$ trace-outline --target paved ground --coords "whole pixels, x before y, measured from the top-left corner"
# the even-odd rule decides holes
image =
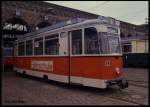
[[[17,75],[13,72],[3,72],[2,75],[2,105],[148,105],[148,69],[130,68],[126,68],[125,71],[127,75],[127,77],[129,81],[129,87],[126,89],[120,90],[116,87],[107,89],[105,90],[93,88],[77,86],[69,86],[65,84],[60,84],[55,82],[49,81],[48,83],[43,81],[39,79],[23,77],[24,76]]]

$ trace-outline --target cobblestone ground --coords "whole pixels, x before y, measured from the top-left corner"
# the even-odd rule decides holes
[[[103,90],[104,89],[99,89],[87,87],[75,86],[69,86],[65,84],[62,84],[50,81],[48,82],[43,82],[42,80],[33,78],[25,77],[18,75],[15,74],[15,72],[3,72],[2,75],[2,105],[148,105],[148,69],[147,69],[126,68],[125,70],[127,77],[129,81],[129,87],[125,89],[121,90],[120,90],[116,87],[111,88]]]

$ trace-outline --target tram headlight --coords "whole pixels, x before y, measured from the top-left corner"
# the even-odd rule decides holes
[[[120,74],[120,68],[118,67],[116,67],[115,70],[117,74]]]

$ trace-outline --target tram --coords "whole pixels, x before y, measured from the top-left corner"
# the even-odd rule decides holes
[[[78,18],[58,23],[49,27],[44,28],[34,32],[26,34],[18,38],[15,42],[14,55],[15,53],[14,61],[14,65],[15,65],[14,69],[16,72],[25,74],[56,81],[65,83],[70,84],[77,84],[85,86],[100,88],[106,88],[112,85],[117,85],[122,88],[128,88],[128,81],[126,80],[125,73],[123,70],[123,65],[121,45],[120,40],[120,36],[119,21],[113,18],[101,16],[96,19],[86,19]]]

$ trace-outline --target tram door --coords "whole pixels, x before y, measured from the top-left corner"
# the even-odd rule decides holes
[[[81,62],[79,61],[81,61],[81,57],[80,57],[82,54],[82,29],[77,29],[79,30],[74,30],[69,32],[69,46],[68,44],[69,48],[69,65],[70,63],[69,68],[69,82],[72,83],[77,84],[81,84],[83,83],[82,78],[81,78],[83,74],[81,66]]]
[[[69,64],[70,66],[69,61],[69,49],[68,51],[69,47],[69,43],[68,39],[69,41],[68,36],[68,32],[61,32],[60,34],[59,45],[60,43],[59,50],[59,54],[65,58],[64,63],[66,63],[62,66],[65,71],[63,72],[65,72],[67,77],[66,76],[67,82],[68,84],[70,80],[68,79],[70,78],[69,73]]]

